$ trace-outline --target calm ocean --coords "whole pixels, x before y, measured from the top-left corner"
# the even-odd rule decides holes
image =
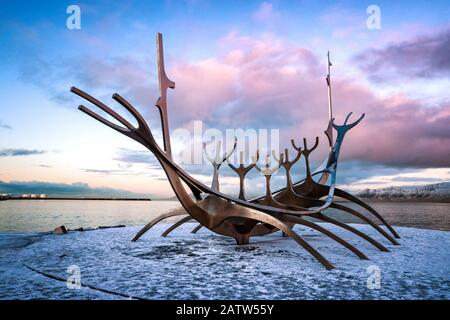
[[[106,201],[54,200],[9,200],[0,202],[0,232],[9,231],[52,231],[56,226],[64,225],[69,229],[105,226],[124,225],[128,226],[145,224],[158,215],[176,208],[180,206],[177,201]],[[450,230],[450,203],[396,202],[372,202],[371,205],[377,209],[391,225],[444,230]],[[347,215],[338,213],[331,208],[328,212],[346,222],[360,222],[359,220],[353,219]],[[358,207],[345,203],[354,208]]]

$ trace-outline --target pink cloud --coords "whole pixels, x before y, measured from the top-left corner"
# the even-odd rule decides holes
[[[321,139],[320,151],[316,155],[325,154],[327,141],[323,133],[328,121],[327,96],[325,79],[326,69],[325,59],[320,59],[306,48],[266,35],[261,38],[243,37],[233,32],[219,41],[219,53],[205,59],[191,62],[180,61],[166,67],[169,78],[176,82],[176,89],[169,92],[169,110],[171,129],[190,126],[194,120],[203,120],[206,126],[213,126],[217,128],[279,128],[282,140],[287,145],[292,137],[299,141],[304,137],[311,139],[318,135]],[[400,94],[380,98],[359,79],[342,78],[334,71],[333,76],[333,94],[334,110],[337,123],[341,123],[349,112],[354,112],[355,117],[366,112],[366,118],[347,135],[342,154],[344,160],[362,160],[384,165],[404,167],[448,167],[450,155],[450,103],[444,102],[432,107],[419,100]],[[147,106],[155,101],[157,94],[154,87],[148,88],[145,73],[137,67],[135,62],[116,59],[109,64],[93,63],[77,77],[82,81],[94,86],[107,75],[106,79],[122,79],[116,84],[105,81],[109,87],[124,87],[120,91],[128,100],[137,106]],[[153,126],[160,118],[148,118]],[[90,74],[86,80],[82,74]],[[346,66],[338,66],[341,71]]]
[[[177,65],[171,72],[171,78],[177,79],[176,83],[177,88],[175,98],[176,103],[173,103],[173,108],[175,113],[185,114],[193,119],[205,119],[210,113],[205,114],[205,111],[210,110],[218,109],[224,106],[235,93],[235,88],[234,84],[238,82],[237,76],[238,72],[234,66],[220,62],[214,59],[208,59],[197,63]]]
[[[181,63],[170,68],[170,76],[178,85],[172,96],[172,117],[178,126],[200,119],[223,128],[250,127],[261,128],[280,127],[283,139],[320,136],[324,145],[326,144],[323,132],[327,122],[327,96],[324,78],[326,67],[310,50],[293,44],[270,38],[257,39],[230,34],[221,41],[223,52],[215,57],[192,63]],[[377,163],[397,166],[440,167],[449,166],[448,159],[450,155],[450,104],[443,103],[436,107],[428,107],[421,102],[401,95],[395,95],[380,100],[369,88],[358,81],[349,79],[341,79],[337,74],[333,80],[333,93],[335,113],[338,123],[342,122],[346,114],[353,111],[356,117],[365,112],[367,116],[362,123],[350,132],[345,143],[343,157],[349,160],[365,160]]]
[[[419,78],[427,78],[448,77],[450,74],[450,57],[448,53],[450,49],[450,25],[447,28],[439,32],[418,36],[416,38],[399,41],[382,48],[375,49],[373,48],[367,49],[355,56],[354,61],[359,65],[362,70],[369,73],[369,79],[379,82],[398,80],[402,81],[406,78],[414,77]]]

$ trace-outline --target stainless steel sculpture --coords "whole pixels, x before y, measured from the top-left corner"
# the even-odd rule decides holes
[[[272,169],[267,156],[263,168],[258,165],[259,151],[250,165],[245,166],[242,154],[239,168],[228,162],[228,165],[238,174],[240,182],[238,198],[219,192],[219,168],[236,149],[236,140],[232,151],[220,157],[220,143],[216,149],[216,154],[214,158],[207,156],[213,167],[213,178],[211,188],[195,179],[173,161],[169,135],[167,103],[167,88],[175,89],[175,83],[168,78],[165,72],[163,55],[162,34],[157,34],[157,46],[159,84],[160,96],[156,103],[161,115],[164,148],[160,148],[146,122],[131,104],[118,94],[111,96],[136,119],[138,126],[134,127],[123,117],[104,104],[88,94],[74,87],[70,90],[100,108],[124,126],[119,126],[105,119],[81,104],[79,109],[100,122],[142,144],[153,153],[162,166],[175,193],[187,213],[169,213],[163,214],[151,221],[134,236],[133,241],[137,240],[156,223],[173,216],[182,215],[184,216],[161,235],[166,236],[172,231],[187,221],[194,220],[200,224],[191,232],[196,233],[202,226],[218,234],[234,238],[238,244],[248,244],[250,237],[261,236],[280,230],[295,241],[328,269],[335,268],[332,264],[291,228],[297,223],[316,230],[336,241],[362,259],[367,259],[366,255],[345,240],[332,233],[324,227],[305,218],[310,217],[339,226],[363,238],[381,251],[389,251],[384,245],[353,227],[328,216],[324,210],[328,208],[334,208],[354,216],[369,224],[394,245],[399,243],[394,239],[399,237],[393,228],[383,219],[379,213],[366,203],[354,196],[336,187],[336,178],[339,153],[345,134],[363,119],[364,114],[355,122],[347,125],[351,112],[347,117],[343,125],[336,125],[332,113],[330,69],[331,65],[328,54],[328,71],[327,80],[329,104],[329,122],[325,132],[329,145],[329,154],[322,164],[312,173],[309,163],[309,155],[318,147],[319,137],[315,141],[314,146],[309,148],[306,139],[303,139],[303,147],[299,146],[292,140],[296,155],[291,159],[287,148],[281,155],[272,154],[277,163]],[[264,196],[249,200],[245,197],[245,175],[254,168],[263,174],[266,180],[266,191]],[[335,195],[359,205],[381,221],[390,234],[362,213],[335,201]],[[306,164],[306,176],[303,180],[293,183],[290,171],[293,165],[303,156]],[[286,173],[286,187],[272,192],[270,182],[272,174],[281,167]],[[334,140],[333,129],[338,134]],[[190,196],[191,191],[195,199]],[[185,188],[182,182],[190,189]]]

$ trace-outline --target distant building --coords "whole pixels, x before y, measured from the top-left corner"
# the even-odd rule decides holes
[[[23,194],[19,197],[26,199],[43,199],[47,198],[47,194]]]

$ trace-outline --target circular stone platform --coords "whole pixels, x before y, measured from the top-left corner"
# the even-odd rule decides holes
[[[369,261],[361,260],[350,251],[326,237],[308,228],[296,226],[295,230],[306,240],[333,263],[337,269],[328,271],[290,238],[282,238],[280,232],[260,238],[252,238],[250,245],[236,246],[234,240],[216,235],[204,229],[195,234],[190,234],[195,224],[185,224],[165,238],[159,236],[170,225],[158,224],[137,242],[129,241],[140,228],[134,227],[75,232],[64,235],[46,234],[0,234],[0,299],[44,298],[51,299],[125,299],[129,298],[156,299],[450,299],[450,232],[397,227],[401,245],[394,246],[367,225],[353,225],[383,243],[392,252],[382,252],[367,242],[340,228],[323,224],[327,228],[355,245],[369,257]],[[80,268],[82,289],[68,289],[64,280],[68,278],[67,268],[74,265]],[[380,286],[375,280],[378,269],[380,276]]]

